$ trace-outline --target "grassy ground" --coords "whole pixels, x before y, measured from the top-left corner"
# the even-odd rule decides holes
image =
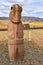
[[[9,62],[8,49],[8,45],[7,47],[8,41],[8,36],[6,35],[8,35],[7,31],[3,32],[3,30],[0,35],[1,37],[0,38],[0,65],[43,65],[43,48],[39,47],[37,44],[32,42],[33,41],[29,42],[28,39],[28,30],[25,31],[24,29],[24,56],[23,60],[16,60],[11,62],[10,60]],[[34,32],[35,35],[34,29],[32,32]],[[2,34],[3,35],[1,35],[1,34]],[[1,42],[1,40],[2,40],[2,41]]]
[[[26,21],[24,22],[22,21],[23,24],[29,24],[31,28],[32,26],[36,27],[43,27],[43,21]],[[0,20],[0,29],[3,28],[7,28],[9,20]]]
[[[10,60],[9,62],[8,49],[7,43],[9,43],[7,41],[1,42],[0,43],[3,43],[1,44],[0,45],[0,65],[43,65],[43,50],[35,44],[31,42],[28,42],[26,39],[24,42],[24,56],[23,60],[16,60],[11,62]],[[6,44],[7,45],[4,44],[5,42]]]
[[[29,24],[31,26],[29,27],[34,26],[39,27],[43,27],[43,20],[42,22],[40,21],[31,21],[33,20],[29,21],[21,22],[24,24]]]
[[[41,40],[42,39],[43,40],[43,30],[41,30],[39,29],[39,30],[24,30],[24,58],[22,60],[15,60],[15,61],[13,61],[12,62],[9,60],[9,56],[8,56],[8,47],[7,44],[8,44],[8,32],[7,31],[0,31],[0,65],[43,65],[43,47],[39,47],[39,45],[36,44],[35,40],[38,40],[37,42],[39,43],[39,40]],[[30,34],[31,41],[29,41],[29,34]],[[31,33],[28,32],[31,31]],[[1,22],[2,25],[3,23]],[[7,25],[7,23],[5,25]],[[41,43],[41,42],[40,42]],[[43,43],[43,42],[42,43]]]
[[[39,30],[35,29],[37,30],[31,30],[32,41],[36,43],[38,45],[43,47],[43,29],[37,29]]]
[[[0,29],[7,28],[8,22],[8,20],[0,20]]]

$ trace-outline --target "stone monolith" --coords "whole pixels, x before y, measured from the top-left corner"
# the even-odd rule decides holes
[[[10,18],[8,25],[8,48],[9,56],[10,60],[18,59],[23,57],[24,53],[24,49],[23,38],[23,26],[21,21],[21,17],[22,7],[17,4],[11,6],[11,10],[9,14],[9,20]]]

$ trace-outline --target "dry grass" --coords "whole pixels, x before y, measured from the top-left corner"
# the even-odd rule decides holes
[[[34,41],[38,46],[42,46],[43,48],[43,29],[38,29],[40,30],[35,29],[37,30],[31,30],[31,35],[33,43]]]
[[[11,62],[9,61],[9,56],[8,56],[8,48],[7,45],[4,45],[4,44],[7,44],[9,42],[5,40],[8,40],[8,32],[7,31],[0,31],[0,65],[3,65],[4,64],[4,65],[43,65],[43,47],[41,48],[39,46],[37,46],[37,44],[40,45],[38,44],[40,40],[43,40],[43,29],[42,30],[40,29],[38,30],[36,29],[36,30],[24,30],[24,49],[25,51],[24,51],[24,57],[23,60],[19,60],[15,62],[15,61],[14,62]],[[31,31],[31,42],[28,41],[29,37],[28,34],[29,34],[29,31]],[[0,25],[2,24],[4,25],[4,24],[7,25],[9,23],[5,21],[2,21]],[[35,41],[37,39],[38,41]],[[35,25],[35,23],[33,23]],[[36,24],[39,25],[39,24]],[[32,24],[32,22],[31,23]],[[6,22],[6,23],[5,22]],[[25,24],[25,23],[24,24]],[[26,23],[27,24],[27,23]],[[34,42],[34,43],[33,42]],[[38,42],[38,43],[37,43]],[[41,42],[40,42],[41,43]],[[42,42],[43,43],[43,42]],[[36,44],[37,43],[37,44]]]
[[[34,26],[43,27],[43,21],[39,21],[41,20],[37,21],[33,20],[35,21],[30,20],[32,21],[22,21],[23,24],[30,24],[30,26]],[[0,20],[0,25],[8,25],[9,20]]]
[[[29,31],[31,31],[31,41],[35,42],[36,43],[40,46],[43,46],[43,29],[37,29],[35,30],[24,30],[24,38],[25,40],[29,40],[29,33],[30,35]],[[31,27],[32,25],[35,26],[39,26],[39,27],[43,26],[43,22],[39,21],[34,21],[36,22],[32,21],[28,22],[30,21],[21,22],[24,24],[30,24]],[[0,31],[0,41],[8,39],[8,32],[6,31]],[[10,21],[6,20],[0,20],[0,29],[5,28],[7,28],[8,22]]]
[[[0,29],[7,28],[8,22],[8,20],[0,20]]]
[[[29,24],[31,26],[43,27],[43,21],[34,21],[36,20],[32,21],[33,20],[29,21],[21,22],[24,24]]]

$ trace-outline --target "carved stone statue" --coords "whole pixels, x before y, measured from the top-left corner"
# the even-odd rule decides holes
[[[21,5],[20,7],[17,3],[16,5],[12,5],[11,8],[11,10],[9,16],[10,19],[8,25],[8,48],[10,60],[14,60],[16,58],[22,58],[24,54],[24,49],[23,45],[24,47],[23,42],[23,26],[21,20],[21,14],[22,10]]]

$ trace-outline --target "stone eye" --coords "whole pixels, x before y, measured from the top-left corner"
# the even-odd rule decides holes
[[[11,7],[11,11],[13,8],[14,7]]]

